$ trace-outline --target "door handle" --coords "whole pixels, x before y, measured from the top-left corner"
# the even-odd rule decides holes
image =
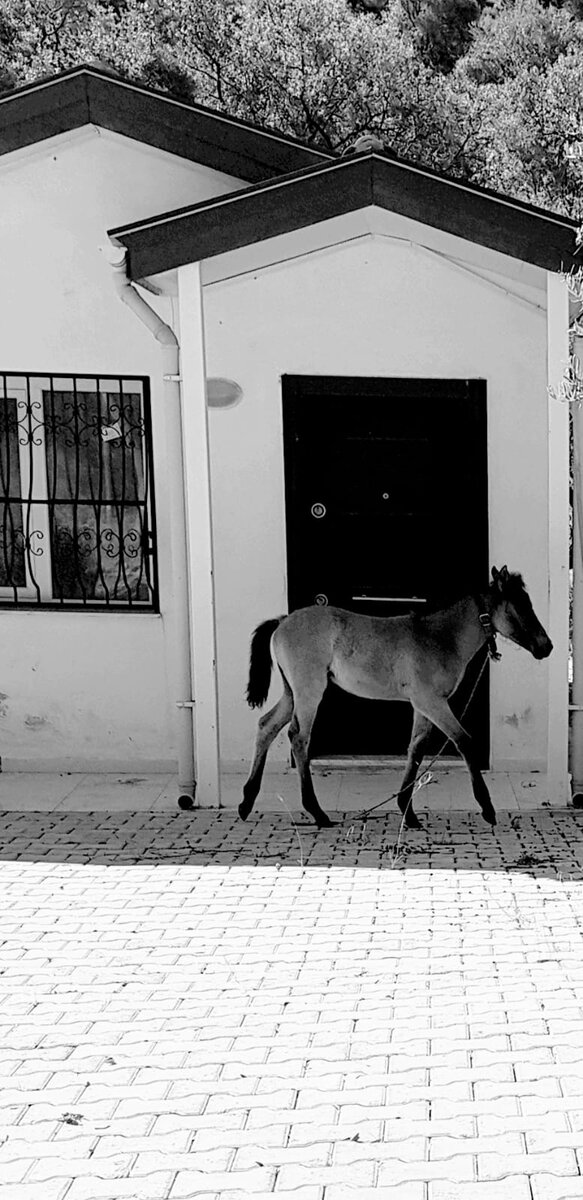
[[[423,604],[427,603],[426,599],[417,597],[374,596],[357,595],[350,598],[354,601],[361,601],[391,603],[412,603]]]

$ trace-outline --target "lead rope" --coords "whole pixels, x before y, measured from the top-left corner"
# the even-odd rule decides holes
[[[501,654],[497,651],[496,634],[489,613],[480,613],[479,618],[486,636],[485,648],[487,652],[468,700],[461,715],[462,720],[469,708],[483,675],[489,659],[496,661],[501,660]],[[447,738],[431,760],[420,779],[414,786],[405,811],[402,815],[402,824],[415,793],[430,782],[429,778],[432,767],[443,752],[451,739]],[[368,809],[356,814],[353,819],[358,820],[366,817],[377,809],[399,796],[401,790],[400,788],[382,801]]]

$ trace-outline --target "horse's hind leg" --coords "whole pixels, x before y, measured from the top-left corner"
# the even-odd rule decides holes
[[[420,829],[421,825],[413,808],[413,792],[418,770],[424,756],[427,743],[433,727],[433,723],[417,710],[414,710],[414,719],[405,772],[398,797],[399,808],[404,818],[405,825],[409,828]]]
[[[491,801],[489,792],[479,767],[476,754],[472,740],[454,715],[445,699],[432,697],[423,697],[420,706],[425,715],[452,741],[463,757],[470,775],[474,796],[481,810],[484,820],[492,826],[496,825],[496,813]]]
[[[243,789],[243,797],[238,810],[241,819],[246,820],[251,812],[260,789],[268,750],[277,735],[286,723],[290,721],[293,711],[293,697],[287,681],[283,677],[284,693],[276,705],[259,719],[254,755],[249,774]]]
[[[312,684],[309,698],[303,695],[300,703],[296,694],[294,712],[290,727],[289,736],[295,763],[300,780],[302,806],[314,820],[319,828],[330,827],[334,824],[320,806],[314,790],[309,764],[309,743],[314,722],[319,704],[326,686],[327,680],[320,686]]]

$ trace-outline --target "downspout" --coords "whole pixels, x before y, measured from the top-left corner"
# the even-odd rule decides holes
[[[180,807],[190,807],[196,791],[192,686],[191,628],[188,583],[187,533],[183,467],[183,451],[179,351],[178,339],[172,329],[140,295],[127,275],[125,248],[110,244],[106,251],[113,273],[114,286],[121,301],[128,306],[149,330],[161,347],[163,372],[167,450],[167,484],[169,496],[173,589],[173,628],[172,635],[173,681],[176,700],[179,802],[186,801]]]

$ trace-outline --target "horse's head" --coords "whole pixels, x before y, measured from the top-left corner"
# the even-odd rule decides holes
[[[538,660],[549,656],[553,648],[552,643],[536,615],[520,574],[510,573],[505,565],[500,571],[492,567],[492,580],[487,593],[489,601],[491,621],[495,631],[527,650]]]

